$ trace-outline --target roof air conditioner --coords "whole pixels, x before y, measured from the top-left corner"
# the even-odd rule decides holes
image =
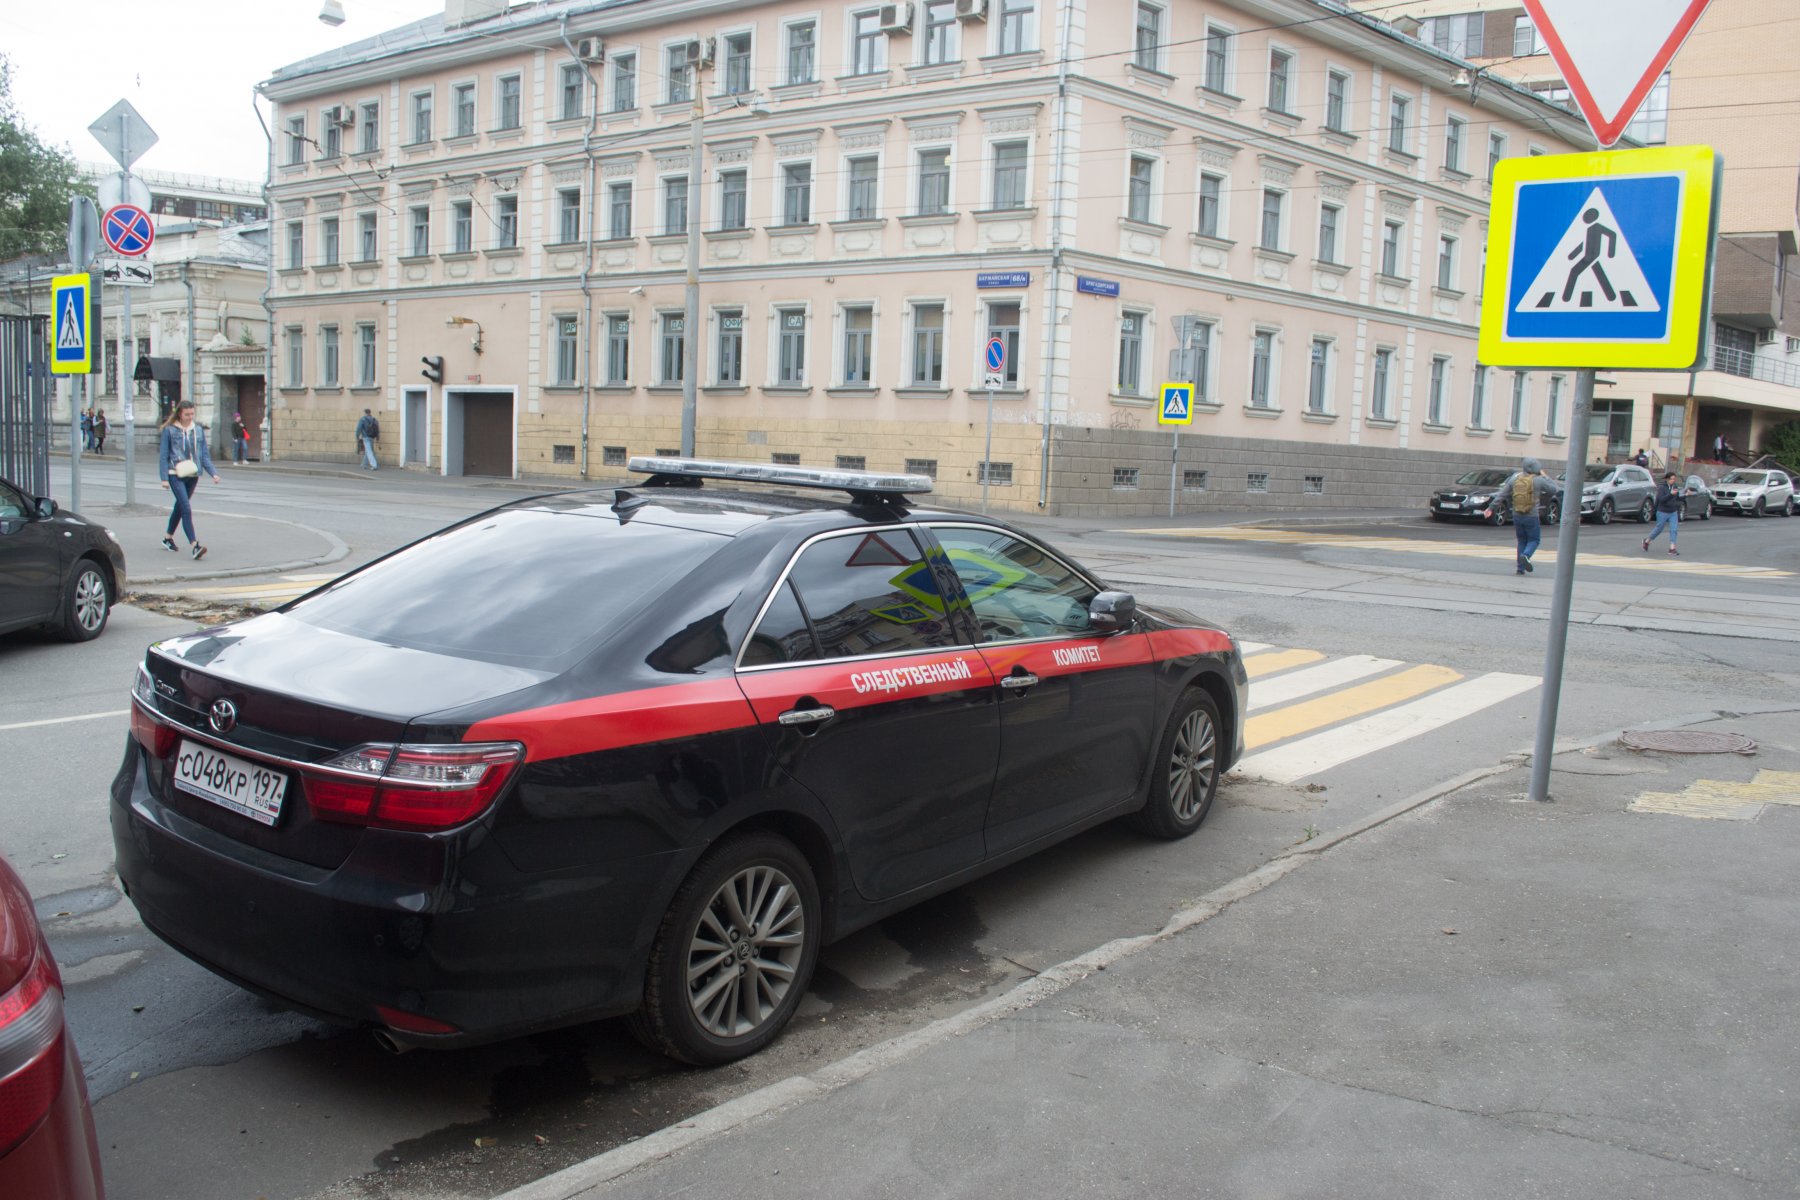
[[[973,21],[984,20],[986,15],[986,0],[955,0],[955,18],[961,21]]]
[[[577,57],[582,63],[597,64],[604,61],[604,43],[602,39],[597,37],[580,38],[576,43]]]
[[[911,32],[912,12],[912,5],[909,0],[901,0],[901,2],[881,5],[878,15],[878,24],[881,31],[890,34],[907,34]]]

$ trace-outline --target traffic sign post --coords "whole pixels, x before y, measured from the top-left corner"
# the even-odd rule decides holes
[[[120,174],[104,184],[110,200],[115,189],[119,202],[112,205],[101,223],[101,237],[117,252],[128,257],[142,256],[154,241],[154,228],[144,207],[135,203],[142,191],[130,174],[130,167],[160,139],[128,100],[121,99],[88,128],[93,136],[121,168]],[[135,343],[133,334],[131,289],[124,290],[119,343],[121,411],[124,423],[125,504],[135,503],[135,427],[130,360]]]
[[[1159,389],[1158,423],[1170,426],[1172,430],[1170,500],[1170,516],[1174,517],[1180,478],[1179,455],[1179,440],[1181,427],[1192,423],[1194,384],[1187,382],[1164,382]]]
[[[989,337],[984,352],[984,376],[987,399],[986,437],[982,473],[982,512],[987,513],[989,505],[989,488],[992,471],[992,438],[995,390],[1004,385],[1005,368],[1007,355],[1005,342],[999,335]]]
[[[1508,159],[1499,162],[1493,180],[1488,257],[1483,289],[1478,361],[1491,367],[1576,369],[1554,590],[1528,796],[1547,801],[1579,539],[1579,495],[1586,459],[1596,369],[1688,370],[1700,359],[1710,285],[1722,165],[1712,148],[1689,146]]]

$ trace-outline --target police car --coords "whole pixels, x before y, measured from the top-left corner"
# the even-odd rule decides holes
[[[1220,777],[1241,754],[1247,679],[1234,639],[1203,622],[1140,607],[1041,541],[996,520],[916,505],[932,483],[923,477],[663,458],[631,460],[642,484],[523,499],[446,528],[270,613],[152,645],[136,675],[130,736],[110,804],[119,878],[149,929],[218,974],[296,1009],[372,1029],[389,1048],[461,1044],[626,1013],[650,1044],[688,1063],[721,1063],[753,1052],[775,1037],[800,1002],[822,944],[1107,820],[1125,816],[1154,837],[1184,837],[1205,818]]]

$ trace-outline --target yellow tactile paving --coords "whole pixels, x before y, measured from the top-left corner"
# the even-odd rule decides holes
[[[1250,679],[1254,679],[1280,671],[1321,661],[1325,656],[1321,652],[1302,649],[1272,650],[1247,656],[1244,660],[1246,672]]]
[[[1763,769],[1751,781],[1698,780],[1680,792],[1653,792],[1640,795],[1628,807],[1629,811],[1681,816],[1696,819],[1733,820],[1756,820],[1769,804],[1800,805],[1800,772],[1786,772]]]
[[[1462,674],[1447,667],[1427,664],[1414,667],[1379,679],[1251,717],[1245,724],[1245,748],[1253,749],[1405,701],[1463,679]]]

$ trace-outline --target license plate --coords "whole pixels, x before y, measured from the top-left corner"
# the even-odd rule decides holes
[[[176,759],[175,779],[178,785],[206,800],[265,825],[273,826],[279,817],[288,780],[286,773],[184,739]]]
[[[1440,501],[1437,506],[1440,510],[1455,510],[1460,507],[1457,503],[1449,501]]]

